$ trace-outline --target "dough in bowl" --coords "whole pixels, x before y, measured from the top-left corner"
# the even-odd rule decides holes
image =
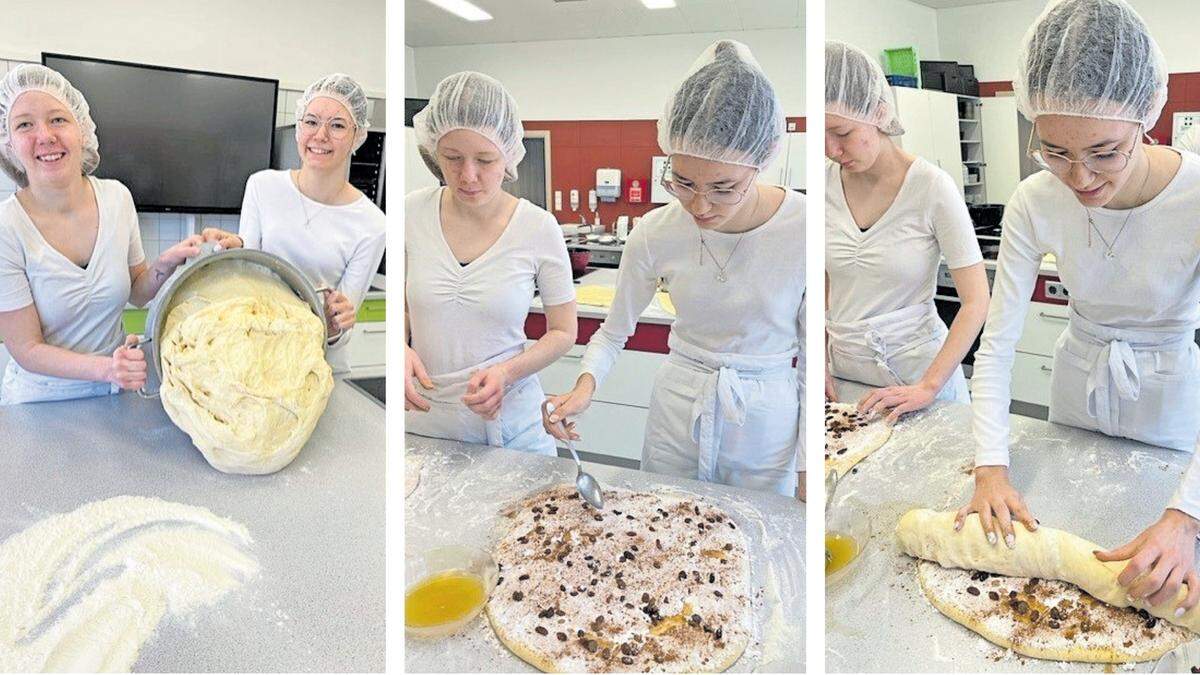
[[[232,261],[206,268],[185,281],[174,295],[159,341],[162,372],[161,400],[172,421],[188,434],[209,463],[223,473],[262,474],[276,472],[291,462],[307,441],[324,410],[333,387],[332,372],[324,357],[325,325],[285,283],[258,266],[242,261]]]

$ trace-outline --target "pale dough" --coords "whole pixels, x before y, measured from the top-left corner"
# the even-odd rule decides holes
[[[1194,607],[1179,618],[1174,617],[1174,609],[1186,595],[1186,588],[1181,588],[1175,600],[1153,607],[1142,601],[1131,603],[1126,599],[1126,590],[1116,581],[1127,562],[1100,562],[1092,553],[1103,548],[1071,533],[1043,526],[1031,533],[1019,525],[1014,527],[1016,545],[1011,550],[1001,541],[994,545],[988,543],[977,514],[968,515],[960,532],[952,529],[956,513],[916,509],[904,514],[897,527],[896,533],[902,550],[911,556],[936,562],[941,566],[983,571],[1013,577],[1028,577],[1046,580],[1060,580],[1077,586],[1095,598],[1118,608],[1131,606],[1195,632],[1200,632],[1200,606]],[[1047,658],[1069,659],[1070,653]]]
[[[582,502],[573,485],[559,485],[526,498],[507,510],[501,538],[492,555],[500,567],[499,579],[486,607],[491,625],[502,642],[523,660],[546,672],[721,672],[736,662],[749,643],[749,564],[747,539],[728,514],[700,500],[615,489],[604,491],[604,509],[599,512]]]
[[[825,472],[827,476],[835,469],[841,479],[858,463],[883,446],[891,436],[892,429],[879,414],[858,413],[856,404],[826,402],[825,407],[826,435]]]
[[[142,644],[152,635],[166,612],[179,616],[215,602],[257,573],[259,564],[246,552],[252,540],[244,526],[197,507],[138,496],[120,496],[84,505],[71,512],[52,515],[0,543],[0,672],[63,671],[127,672],[136,661]]]
[[[174,423],[187,433],[212,467],[227,473],[262,474],[276,472],[292,461],[309,438],[325,408],[333,386],[332,372],[323,354],[324,324],[281,280],[250,271],[247,263],[236,261],[213,266],[214,273],[202,271],[185,281],[173,298],[159,344],[163,374],[161,396],[164,408]]]
[[[1189,630],[1158,619],[1133,608],[1114,608],[1088,595],[1075,586],[1062,581],[1003,576],[942,566],[934,562],[922,560],[917,563],[919,583],[930,603],[945,615],[994,643],[1020,654],[1036,658],[1101,663],[1121,663],[1152,660],[1195,637]]]

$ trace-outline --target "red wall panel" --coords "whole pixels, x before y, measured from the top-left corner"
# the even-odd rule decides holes
[[[1150,135],[1161,144],[1170,144],[1173,122],[1173,114],[1177,112],[1196,111],[1200,110],[1200,72],[1170,74],[1168,82],[1168,99],[1161,116],[1154,128],[1150,131]],[[980,82],[981,96],[993,96],[1002,91],[1012,91],[1012,81],[999,81],[995,82]]]
[[[557,121],[522,121],[526,130],[549,131],[551,136],[551,172],[552,190],[562,191],[563,207],[561,211],[552,211],[561,223],[578,223],[581,212],[592,222],[592,214],[587,212],[587,191],[595,187],[595,171],[600,168],[616,168],[621,170],[623,182],[631,178],[655,179],[650,175],[651,157],[663,154],[657,143],[657,125],[655,120]],[[599,207],[601,222],[610,228],[618,215],[642,216],[656,206],[650,203],[630,204],[625,200],[623,190],[621,199],[612,203],[601,202]],[[571,189],[580,190],[580,212],[570,211],[569,193]],[[787,121],[795,123],[797,131],[806,131],[806,117],[789,117]],[[647,185],[646,200],[650,197]]]

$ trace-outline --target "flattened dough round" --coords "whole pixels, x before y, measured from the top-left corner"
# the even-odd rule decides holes
[[[855,404],[826,402],[825,409],[826,438],[825,457],[825,471],[827,476],[833,470],[837,471],[839,476],[844,476],[858,463],[884,445],[890,437],[892,429],[881,416],[859,413]]]
[[[977,514],[967,515],[961,533],[953,530],[955,513],[916,509],[902,516],[896,531],[901,549],[910,556],[935,562],[943,567],[982,571],[1010,577],[1035,578],[1046,581],[1058,580],[1074,585],[1091,596],[1115,608],[1134,607],[1158,618],[1183,627],[1194,633],[1200,632],[1200,607],[1193,608],[1177,619],[1173,610],[1186,595],[1186,588],[1181,588],[1175,600],[1155,607],[1139,601],[1131,605],[1117,579],[1125,563],[1097,561],[1092,552],[1102,547],[1067,532],[1044,526],[1032,533],[1019,526],[1014,527],[1016,545],[1011,550],[1001,542],[993,546],[987,542]],[[1043,657],[1072,660],[1070,652]]]
[[[201,271],[184,282],[174,297],[158,343],[163,375],[160,399],[171,420],[182,429],[213,467],[226,473],[261,474],[276,472],[292,461],[307,441],[324,410],[333,387],[332,372],[323,355],[324,323],[281,280],[252,272],[246,263],[235,261]]]
[[[748,547],[741,530],[726,513],[700,500],[620,490],[604,490],[605,508],[600,513],[583,502],[572,485],[559,485],[530,496],[510,508],[493,556],[500,567],[500,578],[486,606],[489,619],[499,639],[520,658],[546,672],[720,672],[735,663],[749,643]]]
[[[983,572],[943,567],[934,562],[922,560],[917,563],[918,581],[929,602],[942,613],[995,644],[1033,658],[1096,663],[1121,663],[1153,660],[1195,637],[1189,630],[1152,617],[1142,609],[1112,607],[1088,595],[1075,586],[1064,582],[994,575]]]

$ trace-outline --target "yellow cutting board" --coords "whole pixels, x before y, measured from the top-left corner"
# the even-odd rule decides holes
[[[576,291],[576,300],[578,304],[606,308],[611,308],[615,295],[615,288],[609,286],[595,285],[581,285]],[[675,316],[676,311],[667,292],[657,292],[656,297],[663,310]]]

